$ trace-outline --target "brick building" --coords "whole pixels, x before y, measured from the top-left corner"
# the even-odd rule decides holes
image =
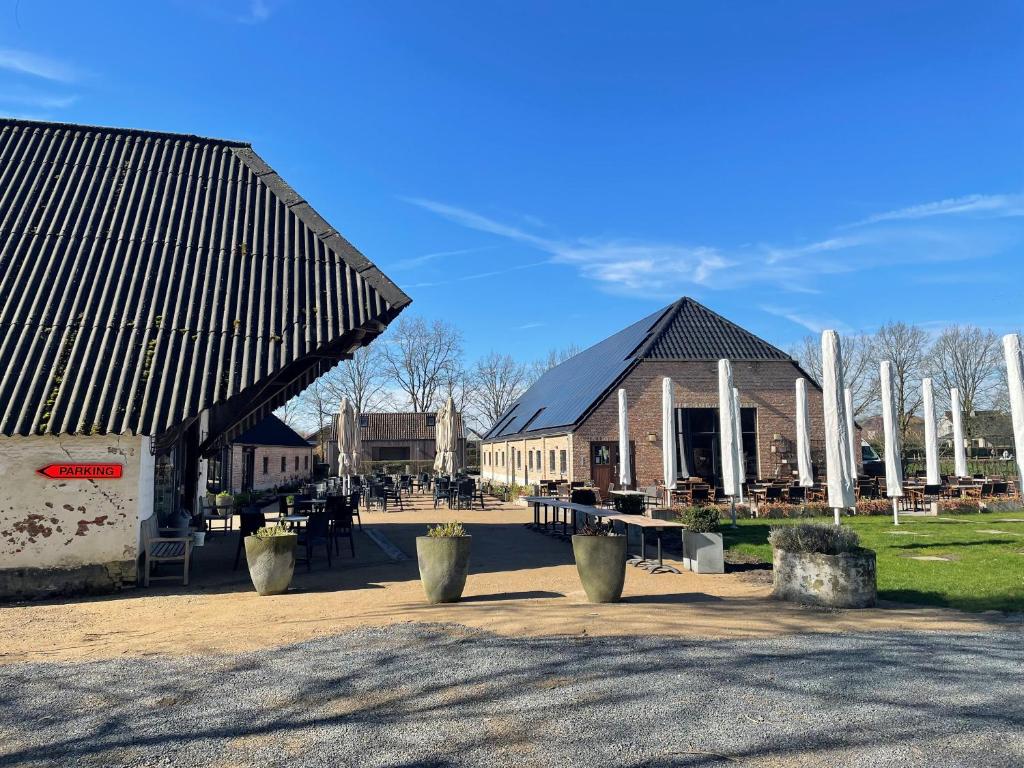
[[[618,413],[616,390],[624,388],[627,394],[634,486],[656,485],[662,482],[662,378],[673,379],[677,465],[686,467],[690,476],[699,476],[716,483],[720,481],[717,360],[725,357],[732,361],[734,382],[740,393],[744,455],[747,479],[790,476],[795,469],[795,379],[803,377],[809,380],[808,399],[813,455],[823,465],[822,447],[824,434],[821,389],[787,354],[686,296],[582,352],[544,374],[492,427],[481,444],[481,474],[495,481],[525,484],[549,479],[590,482],[602,487],[619,480]]]
[[[241,435],[208,463],[208,488],[212,491],[228,490],[233,493],[264,490],[296,481],[309,479],[313,473],[313,460],[314,448],[308,441],[272,413]]]
[[[423,469],[434,460],[436,452],[436,412],[368,412],[358,414],[361,443],[360,457],[365,469],[381,463],[408,463],[418,470]],[[329,463],[331,474],[338,474],[338,456],[335,418],[324,430],[312,433],[307,439],[316,444],[315,449],[318,460]],[[461,417],[456,419],[457,427],[458,454],[461,467],[466,465],[466,437]],[[321,449],[321,444],[326,450],[326,457]]]

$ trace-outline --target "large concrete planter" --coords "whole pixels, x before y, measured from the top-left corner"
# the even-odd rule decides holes
[[[595,536],[573,535],[572,540],[577,570],[588,600],[593,603],[603,603],[619,601],[623,590],[627,550],[627,540],[625,536]]]
[[[873,606],[877,598],[876,575],[876,556],[874,551],[865,549],[850,553],[835,555],[787,552],[776,548],[773,552],[774,574],[774,596],[780,599],[840,608],[861,608]]]
[[[433,604],[455,602],[461,598],[468,574],[472,536],[450,537],[439,537],[421,536],[416,539],[417,554],[420,576],[428,602]]]
[[[724,573],[724,552],[722,534],[714,532],[695,532],[684,530],[682,534],[683,550],[683,563],[685,569],[699,574],[719,574]]]
[[[274,595],[284,593],[290,585],[293,576],[295,564],[295,552],[298,536],[293,534],[263,538],[249,536],[245,537],[244,542],[247,563],[251,579],[259,595]]]

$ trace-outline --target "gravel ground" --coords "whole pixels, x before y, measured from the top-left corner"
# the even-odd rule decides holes
[[[0,766],[274,766],[727,766],[734,765],[925,766],[1024,766],[1024,646],[1020,632],[995,632],[982,635],[903,633],[793,635],[753,641],[708,641],[620,638],[507,639],[451,626],[407,624],[359,631],[256,654],[181,658],[155,657],[84,663],[57,662],[0,667]]]

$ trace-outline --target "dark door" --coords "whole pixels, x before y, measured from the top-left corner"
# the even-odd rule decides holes
[[[594,485],[605,494],[611,482],[618,486],[620,482],[619,464],[619,447],[618,442],[591,442],[591,478]],[[635,445],[630,441],[631,467],[635,468]],[[632,488],[636,483],[636,479],[633,475]]]
[[[253,487],[255,468],[255,451],[254,447],[249,446],[242,448],[243,459],[242,466],[241,492],[248,493],[252,491]]]

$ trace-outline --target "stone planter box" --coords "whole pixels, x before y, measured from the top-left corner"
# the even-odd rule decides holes
[[[416,540],[418,563],[421,581],[429,604],[456,602],[460,599],[468,576],[472,536],[450,537],[441,537],[419,536]]]
[[[715,532],[693,532],[685,529],[682,533],[683,551],[683,564],[685,569],[700,574],[724,574],[724,552],[722,534]]]
[[[578,574],[588,599],[592,603],[617,602],[623,592],[627,554],[627,540],[625,536],[592,536],[574,535],[572,539],[574,555]]]
[[[774,585],[773,596],[780,599],[840,608],[863,608],[875,605],[877,596],[876,577],[876,553],[872,550],[863,549],[856,552],[833,555],[805,553],[793,553],[775,549],[773,553],[774,570],[773,575]]]
[[[245,537],[244,544],[249,573],[255,588],[260,595],[274,595],[284,593],[290,585],[294,573],[295,561],[295,552],[298,536],[293,534],[263,538],[249,536]]]

